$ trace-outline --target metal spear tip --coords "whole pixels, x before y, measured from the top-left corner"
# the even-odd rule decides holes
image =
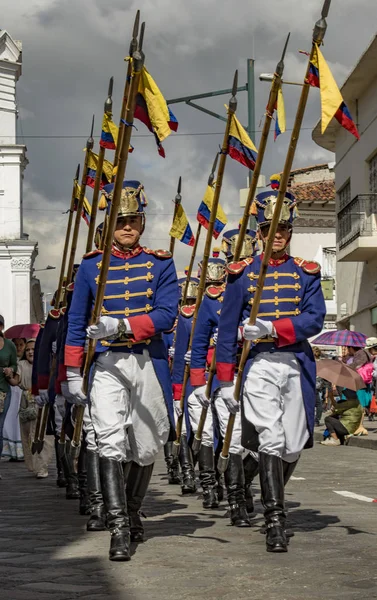
[[[216,172],[219,155],[219,152],[217,152],[215,157],[214,161],[210,175],[208,179],[208,185],[211,186],[213,185],[215,174]]]
[[[179,178],[177,190],[177,193],[174,200],[175,204],[180,204],[182,200],[181,192],[181,188],[182,180],[181,175]]]
[[[145,29],[145,22],[143,22],[141,26],[140,33],[138,48],[141,53],[142,51],[144,39]]]
[[[234,76],[232,88],[232,96],[229,102],[229,108],[231,112],[235,112],[235,111],[237,107],[237,97],[236,99],[238,84],[238,70],[236,70]]]
[[[139,28],[140,16],[140,10],[137,10],[137,11],[134,23],[132,37],[130,44],[129,51],[129,55],[132,56],[137,49],[137,40]]]
[[[80,172],[80,162],[77,167],[75,176],[75,180],[78,181]]]
[[[316,23],[314,27],[313,34],[313,41],[318,44],[322,42],[326,32],[327,26],[326,18],[328,14],[331,2],[331,0],[325,0],[322,10],[321,17]]]
[[[104,107],[104,112],[107,113],[112,113],[113,103],[112,99],[113,87],[113,83],[114,79],[115,78],[111,77],[109,83],[108,92],[108,96],[105,102]]]
[[[276,74],[280,77],[282,76],[284,69],[284,60],[288,44],[290,37],[290,32],[289,32],[284,46],[281,58],[276,68]]]
[[[93,115],[92,120],[91,130],[89,138],[88,138],[86,146],[87,150],[91,150],[93,148],[94,144],[93,133],[94,129],[94,125],[95,115]]]

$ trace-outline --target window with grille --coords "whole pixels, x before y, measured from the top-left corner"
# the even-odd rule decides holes
[[[351,202],[351,189],[350,182],[349,182],[338,192],[339,200],[339,210],[341,210]]]
[[[369,163],[369,189],[371,193],[377,193],[377,153],[376,153]]]

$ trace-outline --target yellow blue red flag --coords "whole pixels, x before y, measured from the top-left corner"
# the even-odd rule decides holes
[[[210,216],[212,208],[214,195],[214,188],[208,185],[203,199],[199,207],[197,215],[197,219],[199,223],[207,229],[209,224]],[[227,216],[222,208],[219,203],[214,224],[213,236],[216,240],[227,223]]]
[[[188,219],[184,210],[180,203],[177,208],[177,212],[171,228],[169,234],[171,236],[185,244],[191,246],[193,246],[195,242],[195,238],[192,232]]]
[[[88,160],[88,165],[86,185],[90,187],[94,188],[97,170],[98,162],[98,155],[91,151],[90,150]],[[110,182],[111,182],[113,173],[113,164],[105,159],[103,163],[101,178],[100,189],[101,189]]]
[[[101,136],[99,145],[104,148],[109,149],[115,150],[117,145],[119,130],[116,124],[113,122],[111,114],[105,112],[103,118]],[[134,149],[131,144],[129,147],[130,154]]]
[[[238,120],[235,114],[233,114],[231,122],[228,140],[228,153],[230,157],[239,162],[251,170],[254,169],[257,156],[257,150],[249,136],[244,128]]]
[[[313,57],[310,62],[308,80],[308,82],[311,86],[320,88],[321,100],[321,130],[323,134],[334,117],[339,123],[343,127],[351,133],[358,139],[360,138],[356,125],[345,102],[329,67],[318,45],[316,43]]]
[[[89,226],[91,215],[91,206],[87,198],[85,197],[84,196],[83,206],[81,215],[84,220],[88,226]],[[75,197],[74,210],[77,211],[78,204],[81,190],[81,186],[77,183],[75,185]]]
[[[135,117],[144,123],[153,134],[154,134],[160,156],[165,157],[165,152],[161,142],[171,134],[171,131],[177,131],[178,127],[178,121],[169,108],[164,97],[153,79],[144,66],[141,75],[138,93],[136,99]]]
[[[276,111],[275,130],[274,137],[275,141],[278,136],[286,131],[286,119],[284,99],[281,84],[278,91]]]

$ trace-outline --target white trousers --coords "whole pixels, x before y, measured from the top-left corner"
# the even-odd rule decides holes
[[[230,414],[224,402],[221,397],[220,388],[214,392],[214,407],[218,418],[221,435],[224,439]],[[241,416],[239,411],[235,417],[234,425],[229,452],[233,454],[242,455],[244,451],[244,449],[241,444]]]
[[[200,403],[193,392],[188,397],[188,410],[190,422],[194,434],[196,434],[198,427],[199,422],[202,411],[202,407]],[[207,411],[207,415],[203,431],[202,440],[202,444],[205,446],[213,446],[214,442],[213,425],[213,418],[211,410],[211,406]]]
[[[148,350],[144,350],[142,354],[107,352],[100,354],[96,362],[90,393],[90,412],[98,446],[100,456],[128,462],[133,461],[142,466],[153,464],[157,454],[168,439],[170,424],[162,390],[154,370]]]
[[[253,424],[259,435],[259,452],[280,456],[289,463],[297,460],[308,439],[307,421],[302,394],[300,376],[300,369],[294,354],[284,352],[266,353],[259,353],[253,361],[245,382],[243,394],[243,406],[245,419]]]
[[[57,394],[54,401],[54,415],[56,430],[56,434],[59,438],[61,431],[62,425],[65,414],[65,399],[63,395]]]
[[[95,431],[90,413],[89,406],[85,406],[83,425],[85,432],[85,437],[87,450],[98,453],[98,448],[97,444]]]

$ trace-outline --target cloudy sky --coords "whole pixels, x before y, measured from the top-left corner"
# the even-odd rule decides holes
[[[118,120],[125,73],[124,57],[127,53],[135,11],[139,7],[146,24],[145,43],[146,65],[167,99],[231,87],[234,71],[239,68],[239,85],[246,83],[246,58],[255,58],[256,85],[254,141],[257,145],[270,84],[258,81],[259,73],[273,71],[278,60],[288,31],[292,33],[286,60],[285,79],[302,82],[307,60],[297,50],[309,50],[313,25],[320,13],[322,0],[267,0],[260,2],[253,0],[76,0],[0,0],[1,27],[23,43],[23,74],[17,87],[20,116],[18,126],[19,142],[27,145],[29,162],[24,181],[25,231],[40,245],[36,268],[42,268],[49,264],[59,267],[67,216],[62,214],[69,204],[73,176],[78,162],[83,160],[83,149],[88,136],[92,113],[96,115],[95,131],[97,147],[109,76],[114,76],[114,121]],[[140,122],[133,138],[134,152],[129,158],[127,177],[142,180],[149,198],[148,217],[144,243],[155,248],[166,248],[178,176],[183,176],[183,202],[194,229],[196,210],[202,197],[214,155],[222,139],[224,123],[182,104],[172,106],[179,123],[179,134],[173,134],[164,142],[166,160],[158,156],[153,138]],[[329,17],[324,52],[339,84],[343,82],[376,31],[376,0],[333,0]],[[333,156],[311,142],[311,131],[318,119],[320,108],[318,90],[311,91],[294,166],[296,168],[333,160]],[[246,186],[247,169],[228,158],[221,201],[228,215],[230,226],[236,226],[240,216],[239,189]],[[282,169],[290,135],[289,131],[275,142],[270,140],[263,168],[265,176]],[[298,87],[284,86],[288,131],[292,127],[300,91]],[[56,285],[57,271],[40,273],[43,290],[50,293]],[[177,268],[181,269],[189,262],[189,248],[177,242],[176,247]],[[247,120],[247,94],[241,91],[238,96],[238,116],[245,125]],[[204,106],[221,113],[228,96],[201,101]],[[83,222],[80,251],[84,249],[87,229]]]

